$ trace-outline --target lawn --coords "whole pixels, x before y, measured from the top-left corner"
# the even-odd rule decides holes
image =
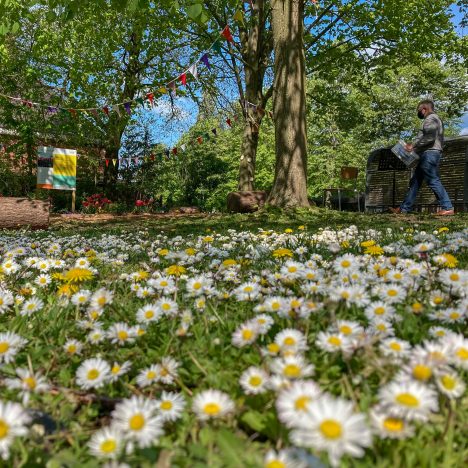
[[[466,394],[468,343],[466,331],[468,276],[468,216],[438,219],[428,215],[397,216],[344,213],[323,210],[286,212],[272,210],[250,215],[213,215],[171,218],[56,219],[48,232],[0,232],[0,354],[2,394],[0,404],[0,453],[6,466],[88,467],[105,466],[170,467],[261,467],[352,466],[459,467],[467,460],[468,400]]]

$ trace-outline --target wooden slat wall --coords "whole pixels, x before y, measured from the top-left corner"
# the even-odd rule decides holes
[[[409,170],[399,171],[388,170],[378,171],[379,159],[381,152],[374,152],[369,159],[367,169],[366,208],[372,211],[384,210],[391,206],[397,206],[403,201],[408,189],[411,174]],[[440,173],[441,179],[452,201],[456,206],[457,211],[464,211],[468,202],[465,198],[468,191],[468,138],[447,143],[440,166]],[[438,205],[437,201],[432,191],[424,184],[417,197],[414,209],[419,209],[431,211],[435,211]],[[393,197],[393,178],[395,174],[395,197]]]

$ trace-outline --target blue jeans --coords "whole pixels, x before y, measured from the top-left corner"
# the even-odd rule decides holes
[[[407,212],[411,210],[416,199],[419,190],[424,180],[425,180],[430,189],[433,191],[442,210],[450,210],[454,208],[447,193],[439,177],[439,167],[441,156],[441,152],[437,150],[428,150],[423,153],[412,177],[410,183],[409,190],[403,202],[400,206],[401,212]]]

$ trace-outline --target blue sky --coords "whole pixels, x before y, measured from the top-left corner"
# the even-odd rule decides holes
[[[159,141],[170,147],[175,146],[182,135],[190,129],[196,121],[198,114],[198,109],[196,104],[189,99],[181,97],[175,99],[175,103],[180,114],[180,119],[169,119],[170,113],[170,108],[168,98],[160,98],[152,111],[144,110],[140,111],[138,118],[144,121],[150,121],[154,137]],[[453,20],[454,24],[458,25],[462,17],[461,13],[455,4],[451,9],[454,15]],[[468,112],[466,112],[462,118],[461,123],[461,132],[468,134]],[[457,31],[461,36],[465,36],[467,31],[458,26]],[[200,64],[200,70],[204,66]]]

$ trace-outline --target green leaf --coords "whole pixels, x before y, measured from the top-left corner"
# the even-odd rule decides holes
[[[251,428],[257,432],[262,432],[265,426],[263,414],[257,411],[248,411],[242,415],[241,420]]]
[[[200,4],[194,4],[190,6],[189,6],[187,10],[187,13],[190,18],[196,21],[201,14],[203,10],[202,5]]]
[[[239,455],[244,452],[245,448],[241,440],[233,433],[224,428],[219,430],[217,434],[217,443],[224,460],[227,466],[231,466],[235,467],[244,466],[243,460]]]
[[[19,29],[20,28],[20,24],[17,22],[16,22],[12,25],[11,29],[11,33],[15,34]]]
[[[128,10],[131,12],[135,12],[137,9],[139,5],[139,0],[128,0],[127,6],[127,10]]]

